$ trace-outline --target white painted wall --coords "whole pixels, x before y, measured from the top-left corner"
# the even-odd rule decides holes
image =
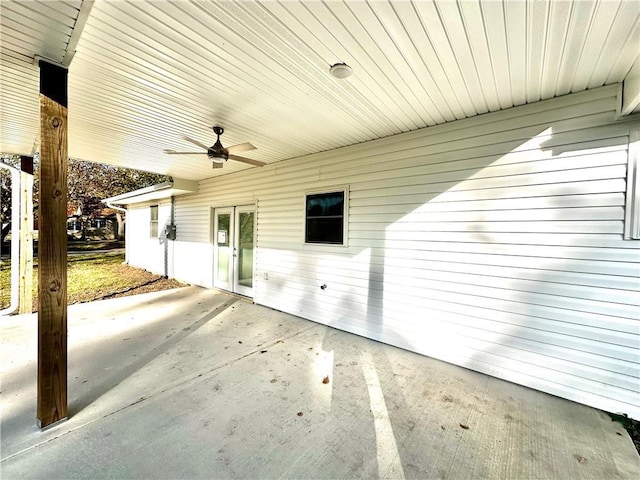
[[[167,242],[163,234],[164,227],[170,223],[171,213],[171,207],[170,198],[160,202],[156,201],[149,203],[133,204],[129,206],[126,218],[126,240],[127,260],[129,264],[161,275],[174,276],[173,267],[175,263],[172,242]],[[158,237],[150,237],[150,205],[158,205]]]
[[[211,286],[211,207],[252,202],[257,204],[257,234],[255,302],[264,305],[596,407],[640,418],[640,392],[639,241],[623,240],[625,185],[629,131],[639,120],[616,121],[619,87],[607,87],[275,164],[200,182],[200,193],[177,198],[176,278],[206,286]],[[349,187],[348,246],[303,245],[305,191],[344,186]]]

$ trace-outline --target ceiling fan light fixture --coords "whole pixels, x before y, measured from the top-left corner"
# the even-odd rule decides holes
[[[228,155],[226,155],[222,152],[215,152],[210,150],[207,152],[209,159],[216,163],[225,163],[228,159]]]
[[[330,74],[336,78],[340,79],[344,79],[348,77],[352,74],[352,68],[345,63],[336,63],[330,67]]]

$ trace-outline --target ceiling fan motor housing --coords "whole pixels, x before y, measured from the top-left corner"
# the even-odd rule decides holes
[[[213,129],[214,132],[217,136],[217,140],[215,144],[207,150],[207,154],[209,158],[213,161],[217,163],[223,163],[227,161],[229,157],[228,150],[224,148],[220,141],[220,136],[224,131],[223,127],[218,126],[214,126]]]

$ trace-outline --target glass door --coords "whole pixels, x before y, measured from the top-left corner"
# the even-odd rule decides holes
[[[214,287],[252,297],[253,295],[254,249],[255,227],[255,211],[253,206],[241,206],[214,209]]]
[[[223,289],[233,291],[233,237],[234,208],[223,208],[221,209],[215,209],[214,232],[214,287]]]
[[[235,250],[236,254],[235,259],[234,291],[243,295],[249,296],[253,295],[254,243],[254,207],[235,207]]]

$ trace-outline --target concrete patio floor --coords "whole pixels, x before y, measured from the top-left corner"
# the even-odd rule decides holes
[[[27,478],[459,478],[536,478],[581,479],[640,478],[640,459],[624,429],[605,414],[594,409],[265,308],[213,290],[186,288],[69,307],[69,420],[41,432],[36,426],[36,315],[6,317],[0,322],[1,348],[2,401],[0,478]]]

